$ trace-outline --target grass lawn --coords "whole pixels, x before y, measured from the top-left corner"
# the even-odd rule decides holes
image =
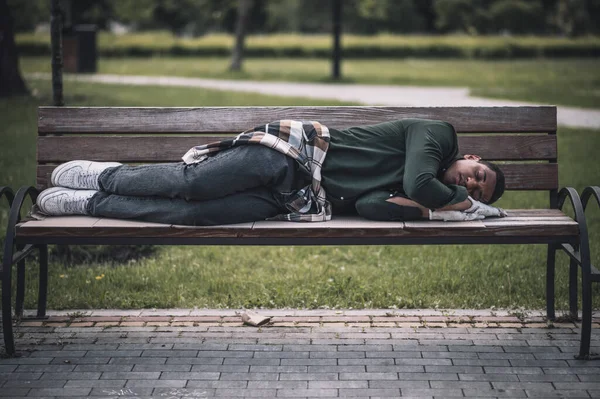
[[[342,74],[345,82],[390,85],[447,86],[470,87],[472,95],[553,104],[592,108],[600,108],[600,59],[570,59],[556,60],[546,59],[503,61],[396,59],[357,60],[353,59],[342,62]],[[154,58],[131,58],[99,59],[99,73],[133,75],[158,75],[231,79],[242,79],[310,82],[329,80],[331,65],[327,59],[246,59],[243,73],[231,73],[228,69],[229,58],[158,57]],[[50,63],[47,57],[21,57],[22,72],[50,72]]]
[[[545,246],[500,245],[492,246],[451,246],[262,247],[161,247],[151,256],[119,264],[109,262],[66,266],[52,256],[50,260],[49,309],[206,307],[389,308],[461,308],[543,308],[545,304]],[[197,89],[152,87],[130,87],[66,82],[67,104],[114,106],[288,105],[333,104],[328,102],[255,95],[251,96]],[[39,80],[28,82],[37,93],[38,99],[0,99],[1,142],[9,145],[0,145],[0,183],[16,187],[34,182],[35,169],[36,106],[50,103],[50,82]],[[577,129],[559,129],[560,183],[582,189],[585,185],[600,182],[596,151],[600,146],[600,131]],[[510,192],[498,204],[507,208],[548,206],[546,193],[524,193]],[[567,309],[567,258],[562,254],[557,263],[558,309]],[[591,233],[594,263],[598,265],[600,258],[600,211],[594,207],[588,214]],[[34,262],[28,262],[26,308],[34,308],[37,288],[37,272]],[[7,210],[3,204],[0,208],[0,227],[5,228]],[[596,288],[594,307],[600,307],[600,296]]]

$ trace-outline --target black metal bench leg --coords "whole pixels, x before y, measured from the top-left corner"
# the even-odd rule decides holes
[[[554,244],[549,244],[547,254],[546,294],[547,304],[547,316],[548,320],[555,320],[555,268],[556,254],[557,248]]]
[[[38,302],[37,317],[42,318],[46,316],[47,297],[48,277],[48,249],[47,245],[39,245],[39,257],[40,261]]]
[[[13,251],[12,250],[12,245],[5,245],[5,249],[3,262],[2,289],[2,324],[4,339],[5,350],[9,356],[14,355],[15,351],[14,336],[13,332],[12,319],[11,288],[11,271]]]
[[[578,319],[578,275],[579,265],[575,260],[571,259],[569,267],[569,303],[570,315],[573,321]]]
[[[23,315],[24,305],[25,283],[25,260],[20,260],[17,265],[17,288],[15,304],[15,317],[20,319]],[[19,251],[23,249],[23,246],[17,246],[17,250]]]
[[[592,316],[592,284],[589,278],[584,277],[582,283],[582,311],[581,330],[582,328],[581,336],[580,349],[578,359],[590,359],[590,344],[591,338]]]

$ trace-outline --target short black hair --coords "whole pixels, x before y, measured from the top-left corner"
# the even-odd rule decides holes
[[[491,204],[495,202],[500,199],[503,194],[505,190],[505,178],[504,174],[500,168],[496,164],[486,161],[481,160],[478,162],[486,166],[490,169],[495,172],[496,176],[496,184],[492,195],[490,201],[486,204]]]

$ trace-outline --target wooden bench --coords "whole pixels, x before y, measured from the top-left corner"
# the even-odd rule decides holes
[[[96,108],[40,107],[38,118],[37,163],[37,183],[35,187],[23,187],[17,193],[11,210],[3,267],[3,320],[6,350],[11,355],[15,351],[12,332],[10,287],[11,265],[19,264],[15,315],[22,316],[24,289],[24,259],[31,252],[40,250],[40,290],[38,304],[38,318],[45,315],[47,283],[47,244],[54,244],[253,245],[375,245],[436,244],[547,244],[547,317],[554,320],[554,267],[556,250],[565,250],[571,258],[571,313],[577,315],[577,265],[583,268],[583,325],[579,358],[589,357],[591,326],[591,280],[598,281],[598,274],[590,265],[588,240],[583,206],[576,191],[568,187],[558,192],[557,136],[556,107],[538,107],[456,107],[424,108],[374,107],[243,107],[221,108]],[[503,166],[507,190],[542,190],[548,193],[549,207],[544,209],[511,209],[507,218],[455,223],[425,221],[407,222],[374,222],[355,217],[336,217],[324,223],[260,222],[210,227],[193,227],[87,217],[49,217],[44,220],[20,220],[20,213],[24,199],[29,196],[34,199],[39,191],[48,187],[51,171],[60,163],[75,159],[129,163],[175,162],[192,146],[216,140],[273,120],[284,119],[317,120],[334,129],[414,117],[445,120],[454,125],[459,135],[461,152],[478,154],[487,160],[511,161]],[[560,209],[568,197],[577,213],[575,219],[565,215]],[[598,199],[600,192],[591,190],[589,195]]]

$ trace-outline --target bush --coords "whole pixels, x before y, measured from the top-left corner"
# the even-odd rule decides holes
[[[600,37],[591,37],[574,39],[549,37],[516,37],[455,35],[443,36],[418,36],[396,35],[358,36],[346,35],[343,38],[343,56],[347,58],[403,58],[408,57],[431,58],[456,58],[501,59],[547,57],[598,57],[600,53]],[[233,45],[233,37],[226,35],[212,35],[194,39],[181,39],[162,33],[147,33],[118,36],[100,32],[99,39],[99,56],[104,57],[195,56],[229,56]],[[308,36],[290,34],[286,35],[251,36],[247,39],[246,57],[317,58],[331,58],[331,37],[322,35]],[[50,54],[49,35],[22,34],[17,36],[17,44],[21,55],[37,56]]]

